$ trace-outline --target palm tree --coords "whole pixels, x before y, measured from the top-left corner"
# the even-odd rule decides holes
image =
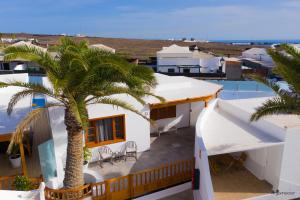
[[[256,121],[264,116],[276,114],[293,114],[300,115],[300,56],[300,52],[293,47],[289,45],[283,45],[277,49],[273,49],[269,50],[269,53],[276,64],[275,73],[283,77],[292,88],[292,92],[289,92],[281,90],[279,88],[276,84],[272,83],[260,78],[259,81],[263,82],[272,88],[277,94],[277,96],[264,102],[261,106],[257,108],[255,113],[251,117],[250,121]]]
[[[37,93],[43,94],[54,99],[53,103],[49,103],[43,108],[36,109],[29,113],[18,126],[12,138],[11,144],[22,142],[23,130],[46,109],[53,106],[63,106],[65,113],[64,124],[65,122],[68,137],[66,166],[64,182],[64,188],[70,188],[83,185],[83,174],[82,170],[83,160],[83,136],[82,131],[88,127],[88,118],[87,105],[94,104],[108,104],[123,108],[133,112],[146,119],[148,119],[143,115],[130,104],[117,98],[112,95],[119,94],[128,94],[142,104],[146,104],[142,98],[146,95],[151,95],[163,101],[163,99],[154,95],[150,92],[151,88],[155,87],[156,83],[155,77],[153,71],[147,67],[137,66],[130,64],[120,56],[94,48],[88,48],[87,42],[83,41],[77,43],[68,38],[61,38],[61,44],[58,48],[58,57],[54,58],[48,53],[28,46],[11,47],[5,48],[5,59],[10,60],[18,58],[22,58],[37,63],[44,69],[52,87],[48,88],[42,85],[32,83],[16,82],[0,82],[0,87],[16,86],[25,88],[24,90],[15,94],[10,100],[7,110],[7,114],[11,114],[17,102],[27,96]]]

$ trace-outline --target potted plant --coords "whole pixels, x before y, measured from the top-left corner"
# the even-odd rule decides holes
[[[16,176],[13,182],[13,186],[14,186],[16,190],[21,191],[25,191],[32,190],[32,185],[29,179],[25,176]]]
[[[19,149],[19,145],[14,143],[12,147],[10,152],[9,153],[9,159],[13,168],[19,168],[21,165],[21,159]]]
[[[89,148],[85,146],[84,148],[83,146],[83,157],[84,155],[83,169],[87,169],[88,167],[89,160],[91,159],[92,155],[92,154]]]

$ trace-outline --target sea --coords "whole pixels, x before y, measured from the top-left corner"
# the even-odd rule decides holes
[[[241,45],[268,45],[285,44],[285,43],[292,44],[300,44],[300,40],[209,40],[209,42],[217,42],[230,44]]]

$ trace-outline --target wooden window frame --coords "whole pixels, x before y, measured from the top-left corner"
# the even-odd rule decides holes
[[[104,117],[89,119],[89,122],[95,122],[101,120],[112,118],[113,119],[112,122],[113,140],[111,140],[99,142],[98,141],[88,142],[88,133],[90,126],[85,132],[85,143],[87,147],[96,147],[111,144],[122,142],[126,141],[126,128],[125,123],[126,125],[125,118],[125,114],[122,114],[120,115],[106,116]],[[116,131],[115,122],[114,118],[119,118],[117,117],[122,117],[123,121],[123,125],[122,129],[123,131],[124,139],[117,139],[116,136]],[[97,129],[94,128],[97,126],[93,126],[94,129],[96,130],[95,137],[97,140],[99,134]]]
[[[177,110],[176,105],[172,105],[170,106],[166,106],[159,108],[154,108],[150,110],[150,119],[155,121],[165,119],[172,118],[176,118],[176,112]],[[168,109],[170,110],[165,110]]]

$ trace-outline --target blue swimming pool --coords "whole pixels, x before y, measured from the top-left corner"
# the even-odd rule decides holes
[[[259,83],[255,81],[237,81],[219,80],[208,80],[209,82],[216,83],[216,84],[223,85],[223,90],[226,91],[253,91],[268,92],[272,92],[272,89],[263,84]]]
[[[263,84],[259,83],[255,81],[238,81],[218,80],[209,80],[209,82],[215,83],[223,86],[223,90],[221,92],[219,96],[219,98],[228,100],[235,99],[246,99],[250,98],[267,97],[273,96],[275,95],[271,88],[268,87]]]
[[[45,95],[38,94],[34,94],[32,100],[32,108],[34,109],[44,107],[46,104],[46,100],[44,96]],[[42,76],[29,76],[29,83],[32,83],[39,84],[43,85],[43,80]]]

